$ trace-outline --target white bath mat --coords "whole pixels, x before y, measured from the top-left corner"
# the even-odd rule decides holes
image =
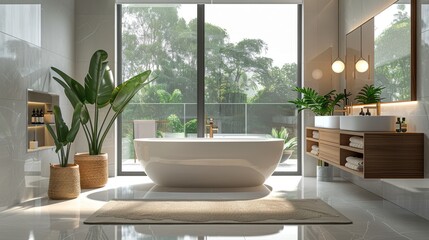
[[[351,221],[326,203],[319,199],[295,199],[289,200],[281,198],[275,198],[270,197],[261,199],[232,201],[165,201],[143,200],[112,200],[106,204],[87,219],[84,223],[87,224],[214,224],[320,224],[348,224],[352,223]]]

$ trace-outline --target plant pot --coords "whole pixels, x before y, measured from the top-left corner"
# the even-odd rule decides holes
[[[314,125],[315,127],[328,128],[336,129],[340,128],[340,116],[315,116],[314,119]]]
[[[74,157],[75,163],[79,165],[81,189],[99,188],[104,186],[107,182],[108,178],[108,154],[104,153],[97,155],[90,155],[87,153],[76,153]]]
[[[284,150],[283,153],[282,157],[280,161],[280,163],[282,163],[289,159],[293,153],[294,150]]]
[[[317,166],[317,180],[319,181],[323,181],[328,182],[333,180],[333,168],[330,164],[329,166]]]
[[[67,167],[62,167],[59,165],[50,165],[50,173],[48,193],[48,197],[51,199],[58,200],[71,199],[76,198],[79,196],[81,189],[80,184],[80,180],[79,165],[75,164],[68,164]]]

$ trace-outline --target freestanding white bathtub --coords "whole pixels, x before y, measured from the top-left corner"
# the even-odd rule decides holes
[[[143,166],[147,175],[158,185],[169,187],[252,187],[262,185],[269,176],[273,173],[281,158],[283,149],[283,140],[272,138],[201,138],[143,138],[141,139],[134,139],[134,144],[137,158]]]

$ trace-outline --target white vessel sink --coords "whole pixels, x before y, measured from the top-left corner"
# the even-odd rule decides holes
[[[395,128],[396,116],[340,116],[340,130],[359,131],[381,131],[394,132]]]
[[[315,124],[314,122],[315,127],[326,128],[331,128],[336,129],[340,128],[340,116],[315,116],[314,119]]]

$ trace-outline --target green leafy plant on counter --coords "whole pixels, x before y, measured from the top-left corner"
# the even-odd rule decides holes
[[[340,106],[340,102],[345,100],[352,93],[343,94],[345,93],[337,93],[333,90],[324,95],[320,95],[318,92],[311,88],[307,87],[299,88],[301,87],[297,87],[293,90],[302,94],[302,98],[298,98],[294,100],[288,102],[295,104],[299,111],[306,109],[310,110],[314,113],[319,116],[333,115],[336,106]]]

